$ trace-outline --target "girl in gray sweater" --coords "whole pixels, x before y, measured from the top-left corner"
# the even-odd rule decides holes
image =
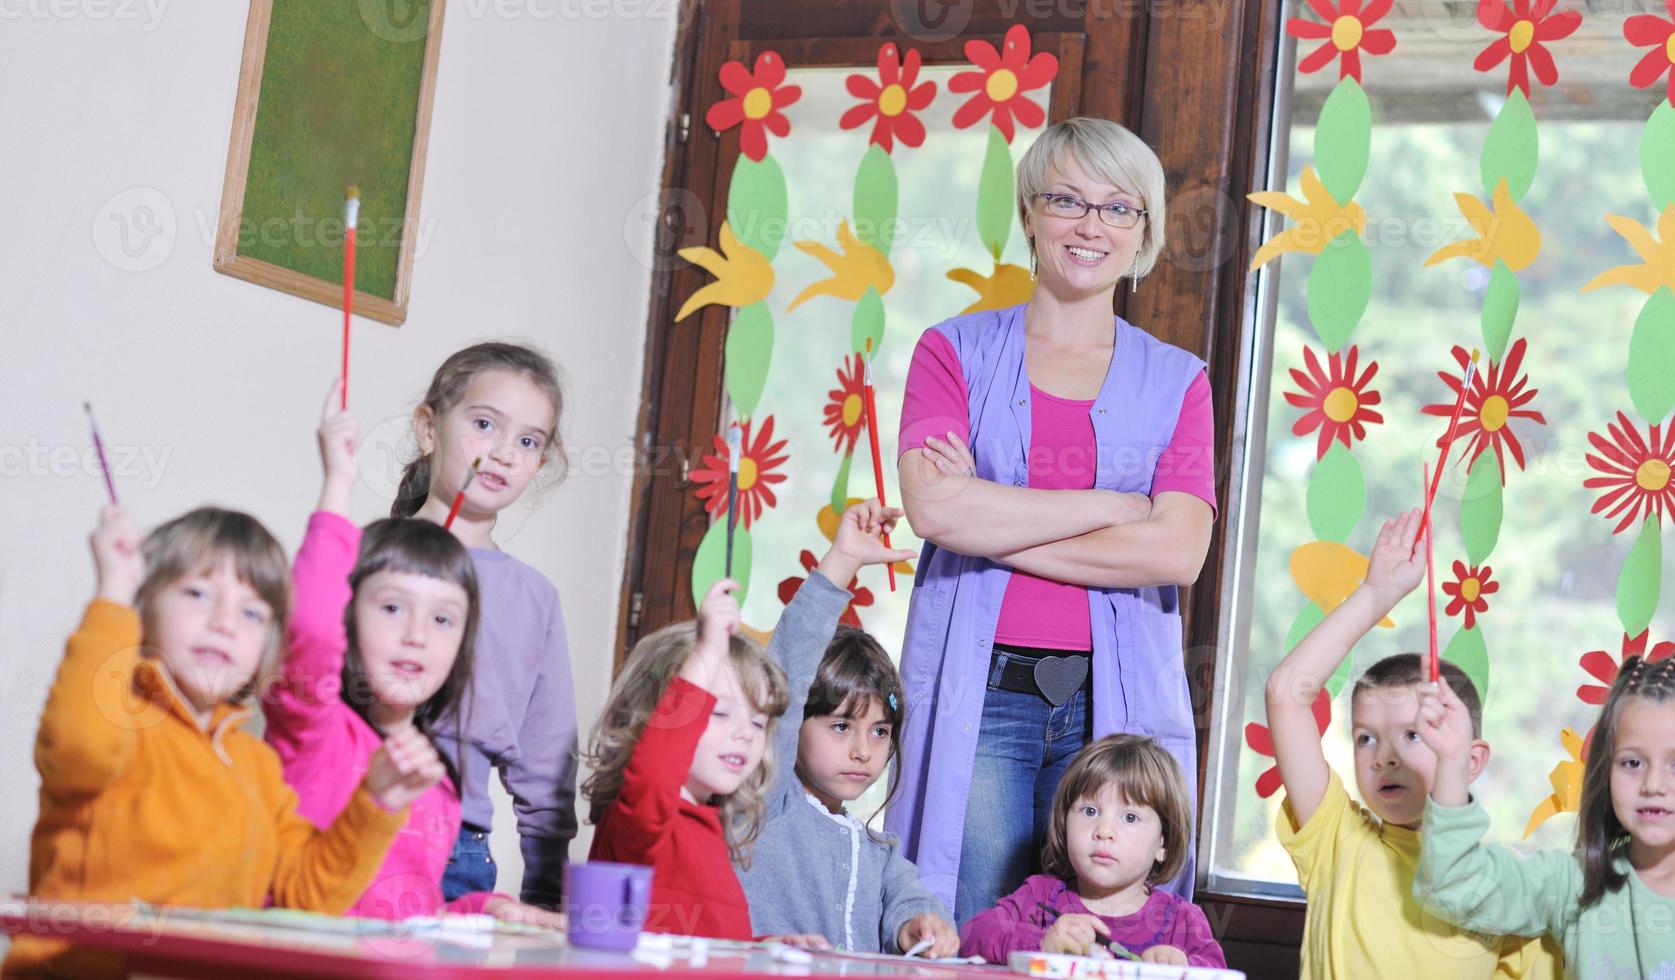
[[[786,669],[791,700],[775,734],[777,758],[797,762],[782,766],[767,799],[767,816],[748,869],[739,868],[755,934],[795,938],[815,948],[834,946],[848,951],[900,953],[928,942],[920,951],[937,958],[957,953],[959,938],[941,903],[920,884],[916,867],[902,855],[898,841],[870,829],[844,808],[877,780],[897,751],[903,709],[900,676],[872,636],[839,622],[853,596],[837,583],[851,584],[861,566],[911,559],[914,552],[887,549],[880,539],[903,514],[873,499],[850,506],[841,517],[832,547],[790,600],[771,639],[770,655]]]

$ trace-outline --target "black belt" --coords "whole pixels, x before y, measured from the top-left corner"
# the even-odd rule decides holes
[[[998,675],[993,682],[1000,689],[1013,692],[1039,695],[1056,707],[1068,700],[1078,691],[1087,687],[1091,679],[1091,651],[1068,651],[995,643],[994,656],[1005,658]]]

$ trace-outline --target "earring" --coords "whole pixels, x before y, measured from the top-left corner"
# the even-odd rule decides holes
[[[1131,267],[1131,294],[1137,292],[1138,276],[1138,252]]]
[[[1037,280],[1037,257],[1032,241],[1031,245],[1029,278],[1032,283]]]

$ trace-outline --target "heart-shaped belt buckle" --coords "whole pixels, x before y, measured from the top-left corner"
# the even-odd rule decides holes
[[[1084,685],[1089,673],[1089,658],[1078,656],[1064,657],[1046,657],[1037,662],[1033,671],[1034,681],[1041,694],[1055,707],[1062,705]]]

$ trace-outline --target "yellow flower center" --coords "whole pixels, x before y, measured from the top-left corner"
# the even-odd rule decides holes
[[[1479,597],[1481,593],[1481,582],[1475,577],[1469,577],[1461,582],[1459,593],[1461,598],[1468,603],[1474,603]]]
[[[741,493],[751,488],[757,480],[758,470],[756,460],[744,455],[740,460],[738,479],[738,488]]]
[[[892,117],[899,115],[904,111],[907,105],[907,94],[904,88],[898,84],[893,84],[884,88],[878,99],[878,108],[880,113],[885,116]]]
[[[1339,51],[1348,51],[1358,47],[1363,36],[1364,26],[1358,18],[1352,15],[1344,15],[1335,20],[1332,29],[1332,42]]]
[[[850,393],[843,403],[842,408],[842,421],[845,428],[852,428],[856,425],[862,414],[864,409],[862,396]]]
[[[1323,411],[1329,419],[1336,423],[1346,423],[1353,419],[1359,409],[1359,401],[1354,391],[1346,386],[1340,386],[1328,393],[1323,403]]]
[[[1666,43],[1666,54],[1671,63],[1675,65],[1675,33],[1672,33]]]
[[[985,91],[990,100],[997,103],[1001,103],[1010,99],[1017,93],[1019,85],[1017,77],[1012,71],[1002,68],[991,74],[986,82]]]
[[[1515,53],[1522,53],[1530,46],[1534,39],[1535,27],[1532,21],[1525,19],[1516,22],[1508,32],[1511,51]]]
[[[1669,484],[1671,477],[1671,466],[1661,459],[1648,459],[1638,467],[1635,478],[1638,486],[1642,489],[1649,492],[1658,492],[1664,490]]]
[[[1479,420],[1482,428],[1485,432],[1492,433],[1498,431],[1506,425],[1509,416],[1510,408],[1508,401],[1501,395],[1492,395],[1484,400],[1479,413]]]
[[[771,91],[764,87],[756,87],[747,92],[743,100],[743,110],[747,118],[757,120],[764,118],[769,115],[773,107],[773,101]]]

